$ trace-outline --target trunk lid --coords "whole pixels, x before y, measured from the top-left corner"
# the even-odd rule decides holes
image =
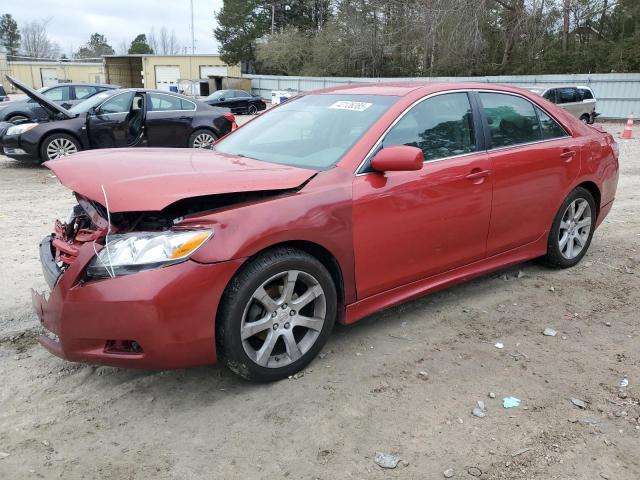
[[[316,170],[311,170],[265,162],[237,156],[219,153],[211,150],[189,149],[128,149],[97,150],[78,153],[65,158],[44,163],[57,176],[62,184],[76,192],[108,208],[111,213],[145,211],[159,211],[176,202],[188,198],[231,193],[286,190],[299,187],[316,174]]]

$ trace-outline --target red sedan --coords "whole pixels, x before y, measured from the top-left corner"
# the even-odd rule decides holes
[[[52,353],[68,360],[128,367],[175,368],[214,363],[218,357],[243,378],[264,381],[284,378],[305,367],[323,347],[336,321],[349,324],[377,311],[510,265],[540,257],[550,266],[564,268],[577,264],[588,250],[594,231],[611,209],[618,180],[618,147],[611,135],[583,123],[535,94],[517,88],[482,84],[401,83],[350,86],[304,94],[260,116],[217,143],[214,150],[140,149],[84,152],[46,164],[75,195],[79,203],[39,246],[43,269],[52,290],[48,298],[34,292],[34,305],[45,331],[39,342]]]

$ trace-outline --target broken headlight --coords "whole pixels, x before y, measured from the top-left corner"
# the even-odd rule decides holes
[[[109,278],[179,263],[186,260],[213,235],[213,230],[202,230],[151,232],[137,232],[109,235],[105,246],[94,258],[88,266],[86,272],[87,279]]]

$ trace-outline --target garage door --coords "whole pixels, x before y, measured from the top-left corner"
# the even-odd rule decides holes
[[[178,81],[180,77],[180,71],[179,66],[163,66],[159,65],[155,66],[156,86],[157,90],[172,91],[173,86],[173,91],[177,91]]]
[[[41,68],[40,70],[41,76],[42,86],[45,87],[56,85],[58,84],[57,68]]]
[[[218,76],[227,77],[227,66],[200,66],[200,78],[208,78],[211,76]]]

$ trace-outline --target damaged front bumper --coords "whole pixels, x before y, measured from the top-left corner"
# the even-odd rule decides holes
[[[85,268],[95,254],[91,242],[82,246],[76,259],[64,272],[56,265],[51,248],[51,236],[41,242],[40,253],[44,274],[51,288],[49,296],[32,291],[32,302],[44,331],[38,338],[39,343],[56,356],[72,361],[115,366],[160,369],[180,368],[214,363],[216,359],[215,344],[215,315],[224,289],[242,261],[236,260],[214,264],[202,264],[192,261],[124,276],[88,282],[83,281]],[[135,349],[122,348],[132,343],[137,345]]]

